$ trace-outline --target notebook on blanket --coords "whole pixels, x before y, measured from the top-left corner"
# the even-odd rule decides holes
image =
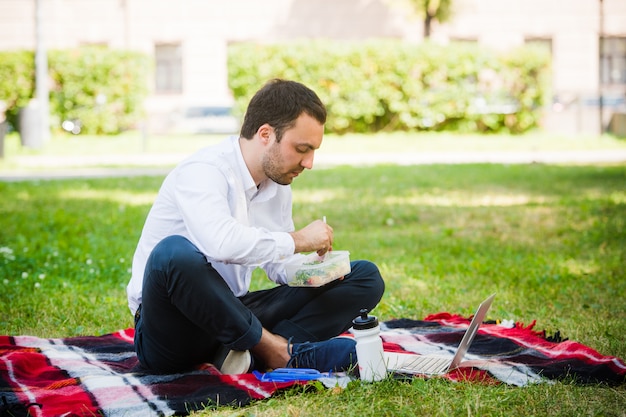
[[[471,321],[470,324],[453,356],[438,354],[429,354],[416,356],[415,353],[385,352],[384,356],[388,371],[393,372],[413,374],[432,375],[441,375],[459,367],[464,358],[466,353],[478,331],[480,325],[484,320],[486,315],[495,297],[494,293],[481,303]]]

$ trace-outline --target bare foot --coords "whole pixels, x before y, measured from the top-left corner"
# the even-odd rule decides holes
[[[290,357],[288,350],[288,343],[286,339],[281,336],[272,333],[263,328],[260,342],[250,350],[253,354],[253,355],[261,359],[267,366],[269,368],[273,369],[286,367]]]

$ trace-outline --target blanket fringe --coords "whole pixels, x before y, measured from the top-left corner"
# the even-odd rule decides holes
[[[536,320],[533,320],[528,326],[521,322],[515,322],[514,328],[522,330],[530,335],[538,337],[550,342],[558,343],[569,340],[567,338],[562,336],[559,330],[556,330],[554,334],[548,335],[545,330],[538,331],[533,329],[536,325]],[[471,320],[472,316],[466,317],[456,314],[447,313],[438,313],[429,315],[424,318],[424,321],[432,321],[444,324],[468,324]],[[485,324],[501,324],[503,320],[490,320],[485,322]]]
[[[559,330],[556,330],[554,334],[550,335],[547,334],[546,330],[538,331],[532,330],[536,324],[536,320],[533,320],[530,325],[525,327],[523,323],[519,322],[515,322],[515,327],[526,331],[547,341],[554,343],[560,343],[568,340],[568,338],[562,336]]]
[[[16,415],[22,415],[22,414],[30,416],[29,408],[35,406],[43,409],[43,405],[39,403],[33,402],[22,405],[21,403],[13,404],[9,404],[5,396],[2,396],[2,403],[0,406],[0,417],[12,417]],[[16,414],[17,411],[20,414]]]

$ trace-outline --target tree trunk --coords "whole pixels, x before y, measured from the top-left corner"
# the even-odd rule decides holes
[[[423,35],[425,39],[429,39],[431,32],[431,27],[432,17],[427,11],[424,21],[424,28]]]

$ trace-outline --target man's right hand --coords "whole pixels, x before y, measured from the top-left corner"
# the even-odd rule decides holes
[[[327,252],[332,249],[333,237],[333,229],[326,223],[321,220],[317,220],[297,231],[290,233],[295,243],[295,253],[316,251],[321,257]]]

